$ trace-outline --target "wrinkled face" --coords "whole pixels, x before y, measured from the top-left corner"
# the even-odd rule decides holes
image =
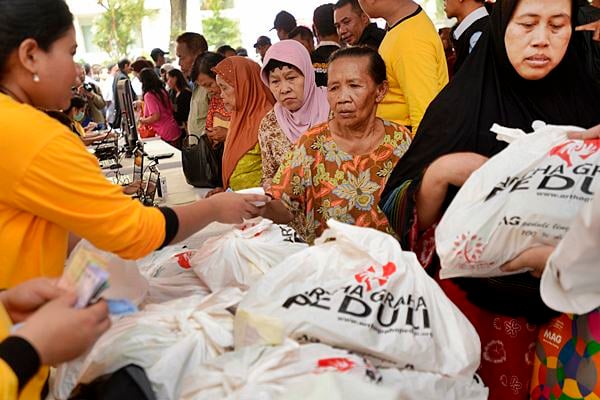
[[[369,60],[366,56],[358,58],[340,58],[329,64],[328,71],[328,101],[331,109],[334,113],[336,121],[343,126],[353,127],[363,123],[376,113],[377,104],[382,101],[387,89],[387,83],[376,84],[369,72]]]
[[[364,13],[358,13],[353,9],[351,4],[348,4],[334,11],[334,18],[336,30],[341,41],[349,45],[356,45],[358,42],[365,28],[369,23],[369,17]]]
[[[567,0],[521,0],[518,5],[507,27],[504,40],[509,61],[521,77],[528,80],[538,80],[547,76],[561,61],[566,53],[572,32],[571,19],[571,2]]]
[[[176,43],[176,55],[178,58],[181,69],[183,73],[186,77],[189,77],[191,73],[193,64],[195,60],[196,54],[190,51],[185,43]]]
[[[203,73],[199,73],[196,82],[202,87],[207,90],[210,96],[218,96],[221,94],[221,90],[215,79]]]
[[[269,87],[276,100],[285,108],[292,112],[299,110],[302,106],[304,101],[304,86],[305,80],[303,75],[297,69],[284,66],[283,68],[274,70],[269,73]]]
[[[31,52],[35,64],[32,68],[39,75],[40,81],[32,86],[31,91],[27,93],[34,106],[49,109],[68,109],[72,95],[71,89],[76,83],[78,76],[75,62],[73,60],[77,47],[75,32],[73,27],[59,39],[53,43],[47,52],[37,47]]]
[[[452,18],[457,17],[462,4],[460,0],[444,0],[444,7],[446,14],[447,18]]]
[[[228,112],[234,112],[236,109],[236,99],[234,87],[230,85],[218,74],[216,77],[216,82],[221,91],[220,95],[223,100],[225,108]]]

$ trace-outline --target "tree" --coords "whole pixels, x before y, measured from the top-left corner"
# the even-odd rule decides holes
[[[110,55],[111,59],[115,59],[126,56],[131,47],[136,41],[136,36],[141,39],[141,25],[143,18],[154,14],[154,12],[144,8],[144,0],[98,0],[98,4],[105,9],[104,13],[96,19],[95,23],[96,27],[96,32],[94,36],[94,43],[103,50]]]
[[[221,14],[221,10],[232,2],[227,0],[204,0],[204,6],[212,11],[212,16],[202,21],[203,33],[208,43],[216,47],[227,44],[236,47],[241,45],[241,36],[239,28],[239,22],[222,16]]]
[[[171,18],[170,41],[170,52],[174,54],[174,48],[175,38],[186,30],[187,10],[187,0],[170,0],[171,10]]]

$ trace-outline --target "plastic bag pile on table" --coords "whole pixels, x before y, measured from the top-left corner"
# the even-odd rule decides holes
[[[145,369],[158,399],[277,399],[284,398],[403,399],[435,398],[477,400],[487,399],[487,387],[473,378],[480,361],[480,343],[474,328],[419,265],[414,254],[402,251],[396,240],[385,233],[329,221],[329,228],[313,247],[300,243],[292,230],[263,219],[256,219],[237,226],[213,224],[180,245],[167,248],[139,261],[137,265],[148,284],[148,291],[138,313],[118,319],[87,354],[59,367],[51,387],[52,393],[57,399],[67,399],[75,386],[112,372],[127,364],[137,364]]]

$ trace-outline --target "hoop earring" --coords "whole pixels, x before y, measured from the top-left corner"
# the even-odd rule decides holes
[[[33,82],[38,83],[40,82],[40,78],[38,74],[36,73],[34,73],[32,78],[33,80]]]

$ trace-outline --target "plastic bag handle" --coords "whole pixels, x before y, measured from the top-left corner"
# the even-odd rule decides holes
[[[510,144],[514,141],[523,137],[527,135],[523,130],[519,129],[509,128],[501,126],[495,123],[490,130],[491,132],[496,133],[497,140],[506,142]]]

